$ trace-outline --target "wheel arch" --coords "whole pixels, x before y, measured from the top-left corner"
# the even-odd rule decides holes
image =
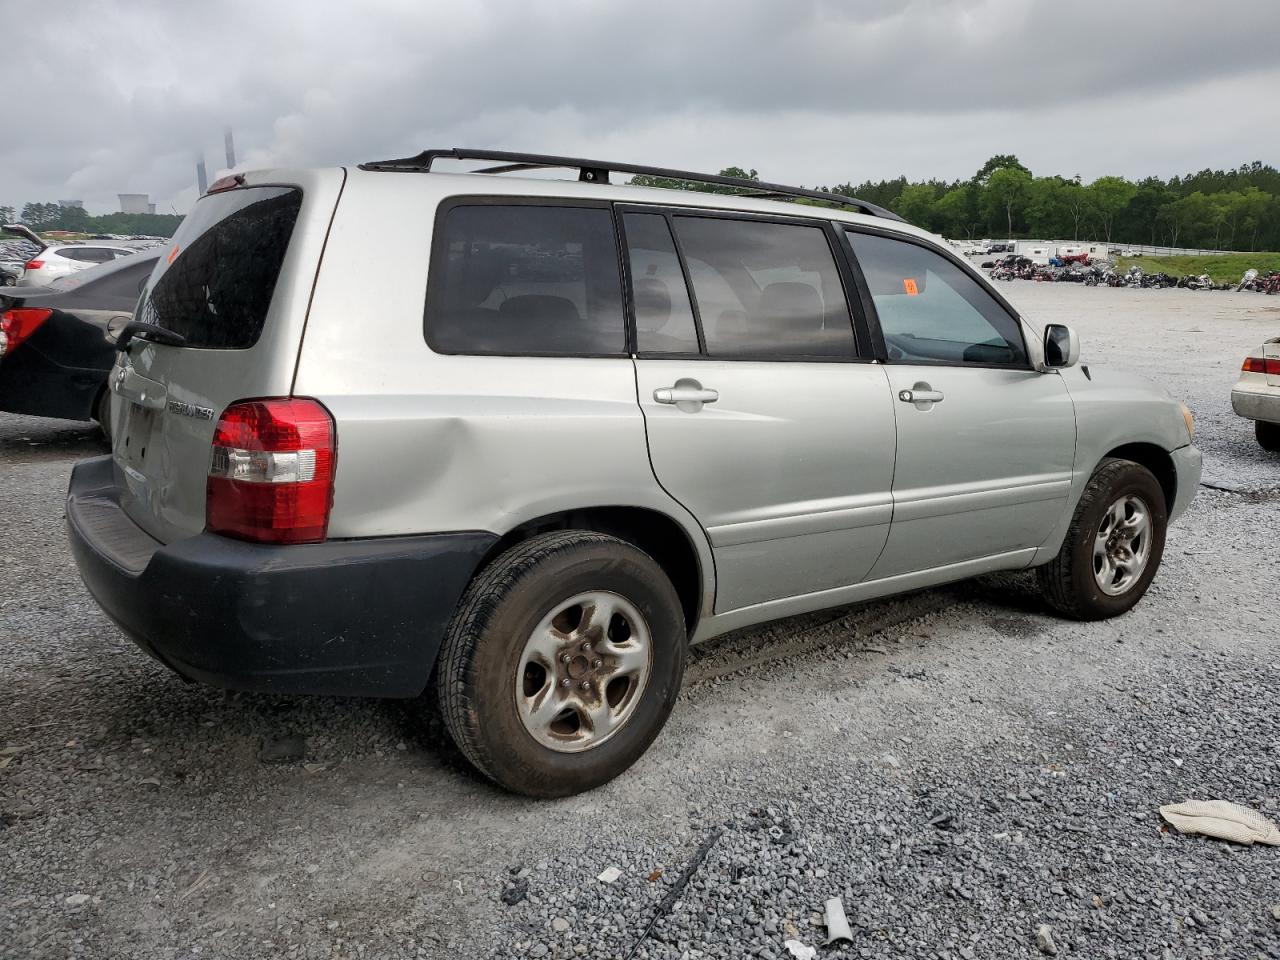
[[[1176,497],[1178,485],[1176,467],[1170,453],[1156,443],[1136,442],[1122,445],[1107,452],[1103,459],[1111,458],[1128,460],[1139,464],[1149,470],[1156,478],[1164,495],[1166,512],[1172,511]]]
[[[711,610],[710,584],[713,571],[705,569],[704,561],[688,530],[678,520],[658,510],[646,507],[617,506],[592,506],[558,511],[524,521],[502,534],[486,554],[477,568],[477,573],[496,557],[511,547],[533,536],[555,530],[570,529],[589,530],[614,536],[633,544],[653,557],[670,579],[679,597],[690,637],[699,622],[704,609]]]

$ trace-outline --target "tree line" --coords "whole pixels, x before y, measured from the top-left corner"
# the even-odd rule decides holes
[[[1013,155],[996,155],[966,180],[907,181],[907,177],[817,188],[888,207],[913,224],[953,238],[1025,238],[1090,240],[1121,244],[1144,244],[1234,250],[1280,250],[1280,170],[1257,161],[1231,170],[1208,170],[1166,180],[1153,176],[1136,181],[1107,175],[1085,184],[1080,177],[1036,176]],[[179,215],[116,213],[92,217],[80,207],[64,207],[54,203],[28,203],[22,207],[20,220],[36,230],[69,230],[78,232],[172,236],[183,218]],[[636,175],[632,184],[724,193],[738,192],[732,187]],[[758,181],[756,170],[729,166],[720,175]],[[0,206],[0,222],[14,222],[14,208]]]
[[[1109,175],[1084,184],[1080,177],[1036,176],[1013,155],[996,155],[966,180],[909,181],[906,177],[816,188],[865,200],[890,209],[917,226],[954,238],[1020,238],[1065,239],[1235,250],[1280,250],[1280,170],[1257,161],[1231,170],[1208,170],[1166,180],[1153,176],[1136,181]],[[631,183],[715,192],[736,192],[733,187],[691,183],[639,175]],[[720,175],[758,180],[756,171],[730,166]]]
[[[137,235],[171,237],[184,217],[176,214],[139,214],[113,213],[92,217],[83,208],[75,206],[63,206],[57,203],[44,203],[27,203],[21,208],[20,217],[12,206],[0,206],[0,224],[21,222],[37,232],[60,230],[90,234]]]

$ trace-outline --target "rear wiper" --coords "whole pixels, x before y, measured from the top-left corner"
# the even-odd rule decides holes
[[[134,337],[163,345],[178,346],[185,344],[185,338],[181,335],[157,324],[136,320],[130,320],[119,329],[115,345],[116,350],[122,352],[127,351],[129,343]]]

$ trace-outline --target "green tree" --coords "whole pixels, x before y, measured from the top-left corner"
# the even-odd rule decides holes
[[[935,189],[932,184],[920,183],[906,186],[891,208],[909,222],[925,229],[934,229],[934,209],[937,198]]]
[[[1062,189],[1062,204],[1071,221],[1072,227],[1072,238],[1076,240],[1080,239],[1081,228],[1085,222],[1089,209],[1089,197],[1078,177],[1072,180],[1064,181]]]
[[[1077,180],[1067,180],[1057,176],[1033,178],[1028,193],[1026,208],[1026,216],[1029,230],[1032,234],[1044,237],[1061,237],[1070,232],[1073,239],[1079,239],[1079,230],[1085,210],[1082,188]]]
[[[1087,189],[1093,211],[1099,223],[1104,240],[1110,244],[1117,216],[1126,208],[1137,192],[1136,186],[1123,178],[1112,176],[1103,176],[1091,183]]]
[[[1017,169],[1030,176],[1031,171],[1019,162],[1015,155],[1010,154],[1006,155],[996,155],[990,158],[975,174],[971,181],[981,186],[986,186],[989,182],[991,177],[996,171],[1006,169]]]
[[[0,206],[0,224],[10,224],[14,222],[15,216],[15,211],[13,207],[5,205],[7,206]]]
[[[722,194],[735,194],[740,192],[739,188],[695,181],[685,181],[677,179],[659,177],[643,174],[637,174],[629,181],[632,185]],[[756,181],[760,180],[755,168],[748,171],[736,166],[730,166],[719,171],[720,176]]]
[[[1249,235],[1249,251],[1255,250],[1260,229],[1270,220],[1273,224],[1280,219],[1280,200],[1253,186],[1249,186],[1242,193],[1240,216],[1241,233]]]
[[[34,229],[46,226],[56,220],[59,209],[57,203],[26,203],[22,208],[21,221]]]
[[[60,207],[56,228],[67,230],[87,232],[90,218],[88,214],[83,207],[75,206]]]
[[[1179,246],[1180,237],[1187,246],[1195,245],[1199,246],[1206,237],[1207,231],[1216,214],[1214,205],[1205,194],[1198,191],[1168,204],[1161,208],[1161,215],[1170,228],[1170,245]]]
[[[1156,177],[1147,177],[1137,184],[1136,191],[1117,227],[1117,236],[1129,242],[1145,242],[1153,245],[1157,244],[1157,233],[1165,221],[1161,214],[1162,208],[1178,199],[1178,195],[1163,181]]]
[[[1003,211],[1008,229],[1007,237],[1014,237],[1014,212],[1023,210],[1031,189],[1032,177],[1024,168],[1019,165],[1002,167],[992,172],[987,181],[984,196],[984,206],[990,223]]]
[[[979,207],[977,189],[970,184],[964,184],[950,189],[940,197],[934,205],[934,211],[943,232],[949,236],[955,237],[962,234],[972,240],[981,223],[981,213]]]

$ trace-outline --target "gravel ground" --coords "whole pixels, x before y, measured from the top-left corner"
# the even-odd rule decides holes
[[[1258,295],[1013,283],[1002,290],[1039,321],[1069,321],[1083,333],[1086,361],[1129,367],[1161,381],[1196,410],[1209,483],[1182,522],[1171,530],[1164,565],[1144,603],[1117,621],[1081,625],[1047,616],[1027,575],[1005,575],[749,629],[696,649],[682,698],[666,731],[632,772],[588,796],[538,803],[500,793],[472,774],[422,704],[230,695],[183,683],[143,656],[100,613],[78,581],[61,529],[61,502],[70,463],[101,448],[83,425],[0,416],[0,748],[0,957],[573,957],[610,958],[787,957],[790,938],[832,957],[1041,957],[1036,929],[1047,924],[1057,955],[1088,957],[1280,957],[1280,848],[1238,847],[1163,831],[1155,807],[1187,798],[1233,799],[1280,820],[1280,632],[1274,627],[1280,569],[1280,459],[1264,454],[1229,408],[1228,393],[1245,352],[1280,327],[1280,305]],[[823,948],[822,906],[842,896],[855,941]],[[612,885],[596,879],[610,865],[622,872]]]

